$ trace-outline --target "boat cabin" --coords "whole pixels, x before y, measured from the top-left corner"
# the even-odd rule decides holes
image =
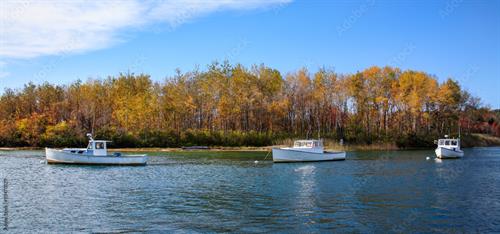
[[[88,148],[66,148],[62,150],[64,151],[72,153],[87,155],[100,156],[106,156],[108,155],[107,150],[107,142],[111,142],[110,141],[102,140],[95,140],[93,139],[91,134],[87,134],[87,137],[89,137],[89,143],[87,147]]]
[[[439,139],[438,142],[438,147],[440,147],[450,149],[460,149],[460,139]]]
[[[100,140],[95,140],[91,139],[88,144],[87,149],[88,154],[91,154],[97,156],[106,156],[107,154],[107,145],[106,143],[110,141]]]
[[[324,150],[323,146],[323,142],[320,140],[298,140],[294,142],[294,144],[293,149],[296,150],[314,152],[318,152],[322,153]]]

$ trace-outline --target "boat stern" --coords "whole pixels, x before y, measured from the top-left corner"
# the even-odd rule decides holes
[[[463,151],[444,148],[443,147],[439,147],[435,149],[435,153],[438,158],[441,159],[447,159],[462,158],[464,154]]]

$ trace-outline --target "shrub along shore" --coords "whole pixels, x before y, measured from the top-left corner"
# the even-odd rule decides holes
[[[391,150],[424,149],[430,149],[436,146],[412,147],[405,147],[403,148],[399,147],[394,143],[376,143],[368,145],[366,144],[347,144],[341,145],[337,142],[330,140],[325,140],[325,148],[330,150],[353,151],[382,151]],[[201,150],[197,149],[187,151],[207,151],[214,152],[222,151],[247,152],[251,151],[260,152],[267,152],[276,147],[288,147],[292,145],[293,139],[288,139],[283,141],[279,145],[259,146],[211,146],[206,150]],[[462,137],[462,148],[500,146],[500,137],[497,137],[486,134],[473,134]],[[118,148],[113,147],[113,143],[111,142],[109,151],[128,152],[179,152],[188,150],[179,147],[130,147],[122,146]],[[41,150],[41,147],[0,147],[0,150]],[[84,143],[81,144],[74,147],[85,147]]]

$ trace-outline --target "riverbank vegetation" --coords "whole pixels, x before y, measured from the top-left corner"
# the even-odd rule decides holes
[[[185,72],[177,71],[175,75],[160,82],[155,82],[146,74],[121,74],[103,79],[89,79],[84,82],[79,80],[67,85],[57,85],[46,83],[37,85],[30,83],[18,90],[6,89],[0,97],[0,146],[8,147],[21,146],[80,146],[86,142],[85,133],[91,132],[98,138],[113,140],[114,147],[174,147],[194,145],[221,146],[263,146],[283,143],[292,138],[324,138],[337,143],[341,138],[345,144],[371,145],[375,144],[395,145],[401,148],[410,147],[433,146],[433,140],[445,134],[456,135],[460,126],[463,136],[479,133],[500,136],[500,112],[492,110],[482,104],[479,98],[471,96],[458,82],[452,79],[439,83],[436,77],[424,72],[388,67],[371,67],[353,74],[341,74],[323,68],[313,74],[304,68],[284,75],[277,70],[263,65],[247,67],[225,63],[212,63],[204,71],[196,70]]]

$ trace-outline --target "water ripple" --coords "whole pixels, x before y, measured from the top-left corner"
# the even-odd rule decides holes
[[[162,152],[150,157],[150,165],[143,167],[125,167],[49,165],[39,163],[44,158],[43,151],[0,151],[0,176],[8,179],[8,199],[1,204],[8,212],[8,232],[95,232],[99,233],[150,232],[332,232],[500,232],[500,148],[466,149],[466,156],[461,160],[445,160],[438,162],[426,159],[433,151],[406,151],[349,153],[347,161],[316,163],[279,164],[263,160],[265,153],[187,153],[179,154]]]

